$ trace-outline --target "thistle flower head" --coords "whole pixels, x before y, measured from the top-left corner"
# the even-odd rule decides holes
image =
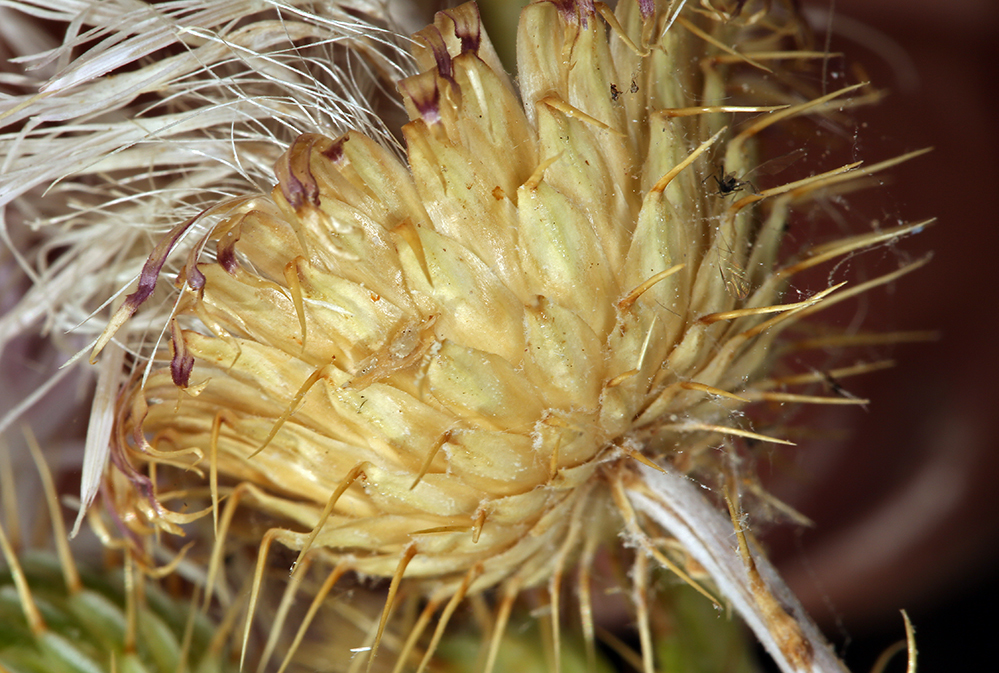
[[[909,224],[818,245],[786,261],[779,252],[791,212],[904,159],[818,168],[808,177],[760,189],[748,176],[761,162],[757,138],[806,117],[822,120],[866,95],[860,84],[819,96],[804,82],[774,74],[777,63],[816,60],[791,3],[705,3],[621,1],[615,11],[585,0],[545,0],[524,9],[517,39],[517,82],[506,75],[471,3],[446,12],[414,37],[417,72],[397,82],[409,121],[402,128],[406,156],[364,128],[333,137],[314,132],[298,135],[277,161],[273,191],[236,196],[178,223],[159,242],[95,348],[95,356],[154,293],[165,265],[188,239],[164,341],[135,373],[118,402],[112,441],[114,513],[135,531],[170,530],[213,514],[219,542],[208,574],[215,574],[227,535],[261,544],[261,563],[275,541],[304,558],[323,558],[337,570],[392,580],[379,635],[400,587],[425,597],[434,608],[501,584],[506,595],[547,582],[556,616],[561,576],[571,561],[624,534],[641,551],[635,562],[636,596],[648,588],[648,555],[685,578],[705,572],[757,632],[786,671],[839,666],[750,541],[740,531],[736,550],[727,540],[741,515],[740,490],[763,494],[735,441],[787,442],[754,425],[743,409],[756,400],[854,402],[843,398],[807,399],[794,386],[823,380],[822,372],[773,379],[770,367],[778,340],[804,317],[896,277],[916,265],[852,287],[837,282],[814,291],[794,289],[789,280],[807,269],[920,228]],[[712,487],[730,514],[720,516],[683,477],[687,473]],[[180,503],[201,497],[208,505],[188,513]]]
[[[211,232],[204,247],[215,252],[213,261],[192,261],[172,331],[170,364],[139,380],[120,427],[121,439],[155,462],[200,464],[212,453],[222,479],[245,483],[255,506],[290,522],[280,540],[296,548],[322,547],[367,574],[391,577],[405,558],[407,575],[458,584],[475,567],[473,591],[515,574],[527,585],[549,577],[565,539],[582,538],[582,513],[602,510],[590,500],[608,497],[603,471],[630,471],[631,453],[661,457],[690,423],[710,426],[731,416],[709,393],[743,389],[747,375],[758,373],[766,348],[741,348],[742,342],[772,338],[775,329],[725,343],[734,304],[720,260],[739,265],[717,242],[720,231],[746,229],[745,215],[698,184],[702,176],[688,167],[709,145],[696,142],[703,117],[671,117],[666,110],[701,79],[671,80],[667,50],[640,43],[642,32],[661,31],[672,17],[624,2],[613,38],[591,6],[539,3],[524,11],[520,41],[521,100],[493,52],[471,4],[445,13],[417,38],[422,72],[398,84],[412,119],[404,128],[408,165],[365,135],[353,131],[337,139],[307,134],[295,140],[275,167],[279,182],[271,195],[245,199]],[[759,293],[764,305],[775,299],[776,283]],[[168,521],[149,504],[149,519]]]

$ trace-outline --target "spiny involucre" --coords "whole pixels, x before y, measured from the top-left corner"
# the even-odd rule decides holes
[[[148,371],[137,370],[119,403],[112,442],[113,473],[109,486],[114,512],[139,532],[155,527],[174,532],[198,516],[173,505],[200,496],[220,520],[212,578],[226,537],[262,544],[262,564],[273,541],[346,572],[392,579],[384,616],[401,586],[449,609],[464,597],[502,584],[504,597],[547,581],[556,621],[563,571],[582,554],[584,568],[599,545],[641,547],[635,561],[636,597],[648,589],[648,555],[682,575],[705,574],[748,622],[784,670],[837,670],[840,666],[752,543],[730,526],[741,518],[740,489],[761,491],[736,440],[773,441],[739,412],[753,400],[805,401],[790,385],[821,382],[827,371],[770,379],[774,343],[803,317],[899,276],[916,264],[860,285],[836,284],[813,293],[789,291],[789,278],[812,267],[916,230],[922,222],[824,243],[783,261],[778,254],[792,209],[901,160],[821,168],[810,177],[760,191],[740,179],[760,162],[753,140],[782,122],[838,111],[857,86],[820,96],[772,75],[769,65],[822,57],[800,49],[805,30],[789,3],[737,3],[729,13],[711,5],[623,0],[614,12],[586,0],[538,1],[523,10],[517,41],[517,85],[506,75],[472,4],[444,12],[415,38],[418,73],[397,82],[410,120],[402,129],[406,155],[356,130],[334,138],[310,132],[297,137],[276,164],[277,185],[270,194],[241,195],[179,224],[160,242],[96,348],[95,355],[150,296],[177,242],[192,231],[204,232],[178,275],[180,292],[169,320],[169,348],[157,348]],[[723,516],[685,479],[686,473],[714,489]],[[637,601],[646,667],[651,666],[646,607]]]
[[[0,446],[3,474],[4,497],[0,509],[0,671],[7,673],[106,673],[116,671],[135,673],[224,673],[237,670],[230,655],[231,647],[227,638],[232,627],[215,624],[203,614],[189,594],[172,595],[141,574],[129,550],[125,548],[123,568],[96,567],[90,562],[80,567],[74,557],[60,509],[55,482],[34,436],[28,431],[26,439],[40,474],[42,498],[33,492],[32,497],[46,502],[57,553],[39,550],[37,539],[30,543],[34,548],[18,554],[24,544],[16,503],[16,488],[5,446]]]

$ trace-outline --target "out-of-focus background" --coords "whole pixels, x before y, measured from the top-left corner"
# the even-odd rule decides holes
[[[996,286],[999,267],[999,162],[999,133],[996,128],[999,86],[995,47],[999,40],[999,4],[991,0],[836,0],[832,48],[863,64],[877,86],[890,90],[880,105],[860,110],[859,156],[871,161],[931,145],[933,153],[892,169],[885,188],[849,197],[854,207],[875,217],[917,219],[936,215],[938,224],[902,246],[916,255],[932,249],[934,261],[887,291],[872,294],[870,323],[893,329],[938,329],[942,338],[935,343],[900,346],[888,353],[899,365],[894,369],[850,380],[850,392],[873,400],[867,412],[837,411],[837,423],[851,434],[848,441],[808,450],[802,463],[818,480],[794,494],[794,504],[816,521],[816,528],[787,535],[778,542],[784,576],[831,636],[839,638],[852,671],[868,670],[878,652],[903,634],[898,609],[906,607],[916,627],[921,654],[920,670],[977,670],[984,661],[995,659],[991,649],[999,623],[996,608],[999,597],[999,354]],[[834,3],[814,0],[804,5],[820,14]],[[891,670],[905,670],[901,656]]]

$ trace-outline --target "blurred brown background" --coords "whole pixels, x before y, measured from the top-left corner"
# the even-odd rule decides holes
[[[920,670],[974,670],[983,661],[997,628],[999,525],[999,397],[996,278],[999,267],[999,221],[994,200],[999,192],[999,139],[995,120],[999,94],[996,47],[999,42],[999,4],[991,0],[835,0],[835,13],[853,19],[835,27],[832,47],[863,63],[877,86],[889,88],[890,96],[877,106],[861,111],[860,156],[872,161],[931,145],[936,151],[891,170],[891,180],[884,189],[850,198],[856,208],[876,217],[900,217],[911,222],[936,215],[938,224],[902,245],[915,256],[932,249],[934,262],[872,299],[872,321],[893,329],[939,329],[940,342],[896,347],[888,354],[899,362],[895,369],[850,381],[850,392],[874,400],[868,412],[838,414],[851,437],[846,446],[830,445],[804,459],[821,477],[817,486],[794,501],[818,526],[780,540],[784,576],[830,635],[843,641],[852,671],[868,670],[878,651],[903,634],[898,608],[907,608],[916,626],[921,652]],[[832,3],[817,0],[804,5],[823,12]]]

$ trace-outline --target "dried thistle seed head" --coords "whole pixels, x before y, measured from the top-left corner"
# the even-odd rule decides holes
[[[217,260],[188,269],[189,287],[173,334],[171,363],[138,385],[120,433],[140,438],[135,457],[185,466],[216,452],[218,474],[264,491],[248,499],[298,528],[281,541],[297,548],[312,546],[351,556],[357,571],[391,577],[410,548],[407,576],[457,581],[480,565],[475,587],[488,586],[516,571],[527,584],[550,576],[554,552],[601,488],[598,469],[621,460],[622,450],[643,451],[648,436],[663,442],[663,411],[690,415],[707,424],[729,417],[723,405],[699,416],[691,409],[709,397],[700,389],[689,395],[677,384],[706,366],[729,321],[702,317],[735,306],[716,267],[701,272],[702,257],[721,255],[714,244],[693,244],[718,225],[705,215],[726,208],[699,189],[693,169],[676,175],[671,205],[664,176],[690,156],[700,117],[671,118],[660,111],[696,82],[665,80],[661,49],[643,56],[622,39],[664,20],[659,14],[643,18],[632,3],[622,4],[622,34],[610,36],[595,13],[543,3],[529,7],[522,20],[520,68],[523,104],[498,63],[471,4],[443,15],[417,38],[425,71],[398,85],[414,120],[404,127],[409,167],[364,135],[352,133],[336,140],[310,135],[297,139],[275,168],[280,182],[271,195],[246,201],[211,232]],[[749,350],[751,364],[721,368],[699,382],[725,390],[741,387],[743,369],[755,371],[764,351]],[[614,102],[610,84],[635,80],[637,92]],[[327,518],[319,519],[334,493],[338,496]],[[170,520],[149,508],[153,521]]]
[[[790,211],[902,159],[869,166],[814,167],[811,177],[740,193],[705,184],[713,173],[744,177],[759,163],[754,138],[807,115],[827,115],[850,104],[858,86],[811,98],[807,84],[771,71],[783,62],[822,57],[800,49],[805,30],[788,3],[738,4],[733,13],[676,3],[623,1],[612,15],[603,5],[581,2],[534,2],[520,16],[517,87],[504,72],[471,4],[443,13],[415,38],[421,73],[398,82],[411,121],[403,127],[407,161],[362,133],[300,136],[277,163],[274,192],[230,202],[180,276],[182,294],[170,327],[170,350],[158,352],[150,375],[136,378],[123,401],[115,433],[115,507],[127,522],[173,530],[198,515],[171,511],[173,500],[228,494],[227,513],[243,507],[262,512],[271,526],[264,539],[302,552],[318,551],[344,569],[403,582],[437,601],[506,583],[507,592],[549,580],[556,594],[562,570],[577,550],[615,539],[622,527],[666,565],[672,565],[642,528],[662,526],[679,539],[674,560],[690,553],[741,611],[755,611],[791,670],[807,669],[816,655],[787,600],[766,589],[774,580],[740,532],[740,558],[726,542],[716,564],[714,543],[726,537],[676,471],[722,486],[734,520],[740,519],[739,488],[759,488],[728,439],[773,441],[739,412],[753,400],[808,401],[787,387],[823,378],[767,378],[776,339],[802,318],[902,274],[915,265],[850,289],[836,284],[814,293],[787,293],[789,278],[822,263],[920,228],[911,224],[820,245],[783,264],[778,259]],[[182,223],[151,257],[140,282],[152,284],[177,237],[198,220]],[[141,287],[124,303],[107,337],[146,297]],[[231,524],[243,536],[260,539],[259,519],[252,525]],[[644,464],[659,463],[664,475],[654,482]],[[157,465],[155,485],[136,464]]]

